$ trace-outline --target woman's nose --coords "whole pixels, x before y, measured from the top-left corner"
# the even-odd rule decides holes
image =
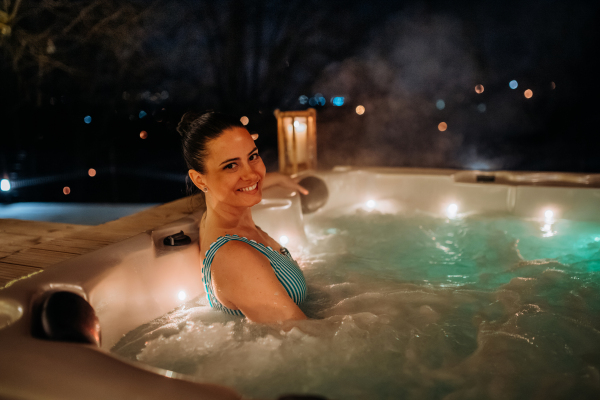
[[[241,176],[243,180],[252,181],[257,180],[259,175],[251,165],[247,164],[246,165],[243,170],[242,176]]]

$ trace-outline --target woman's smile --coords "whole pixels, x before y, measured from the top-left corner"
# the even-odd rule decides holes
[[[258,180],[257,182],[253,184],[253,185],[238,189],[237,191],[239,191],[251,194],[255,193],[258,187]]]

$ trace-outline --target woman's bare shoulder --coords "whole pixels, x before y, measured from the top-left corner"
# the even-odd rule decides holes
[[[263,268],[270,265],[268,258],[249,244],[238,240],[231,240],[220,247],[214,257],[211,269],[215,268],[224,273],[234,273],[238,274],[243,272],[248,272],[252,273],[256,268]]]

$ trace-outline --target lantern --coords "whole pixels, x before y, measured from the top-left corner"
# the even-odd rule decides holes
[[[277,119],[278,133],[278,147],[280,172],[285,174],[292,175],[304,170],[317,169],[316,144],[316,109],[310,108],[304,111],[283,111],[275,110],[275,115]]]

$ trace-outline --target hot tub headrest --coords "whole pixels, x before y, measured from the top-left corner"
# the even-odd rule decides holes
[[[101,342],[100,326],[99,321],[92,306],[81,296],[72,292],[66,291],[55,291],[44,295],[35,305],[32,314],[32,333],[35,337],[52,340],[82,343],[87,343],[100,346]]]
[[[314,176],[308,176],[299,181],[299,184],[309,191],[308,195],[301,194],[301,200],[302,212],[306,214],[314,212],[325,205],[328,199],[328,190],[325,182],[321,179]]]

